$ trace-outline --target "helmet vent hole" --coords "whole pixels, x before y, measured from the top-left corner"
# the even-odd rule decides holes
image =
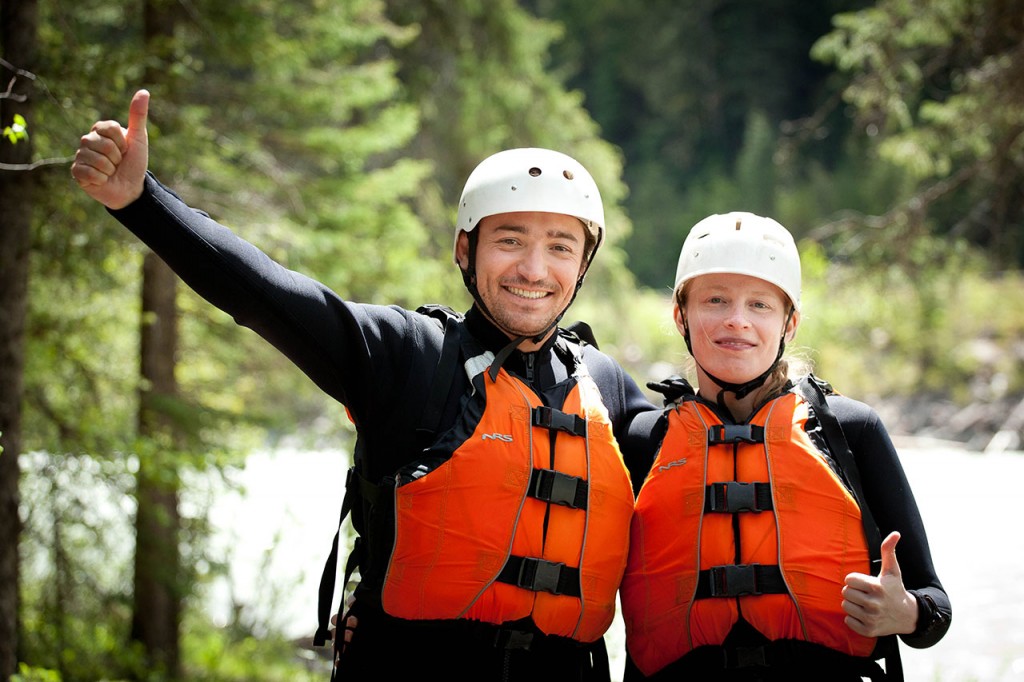
[[[514,185],[510,188],[512,192],[517,191],[518,187]]]
[[[533,177],[537,177],[541,175],[542,172],[540,168],[536,167],[532,167],[529,171],[529,175]]]
[[[563,175],[566,179],[571,180],[574,178],[572,171],[568,170],[563,170]]]

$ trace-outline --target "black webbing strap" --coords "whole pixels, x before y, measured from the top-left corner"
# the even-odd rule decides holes
[[[892,679],[891,673],[883,672],[879,665],[869,658],[851,656],[812,642],[793,640],[778,640],[759,645],[747,646],[725,645],[705,645],[696,648],[664,669],[670,675],[669,679],[704,679],[700,674],[711,675],[710,679],[724,679],[729,677],[727,670],[747,671],[751,678],[786,679],[822,679],[821,671],[845,671],[875,682]],[[762,669],[760,677],[751,668]],[[712,670],[723,670],[716,676]]]
[[[337,532],[334,537],[331,550],[324,567],[319,587],[318,600],[318,626],[314,636],[314,646],[324,646],[331,638],[330,629],[330,621],[334,590],[336,582],[341,529],[355,502],[360,499],[375,505],[380,495],[380,489],[358,473],[355,466],[351,466],[346,474],[345,494],[342,503]],[[346,563],[343,587],[347,584],[359,560],[363,548],[361,538],[357,537],[351,552]]]
[[[532,409],[531,425],[542,427],[554,431],[563,431],[578,436],[587,436],[587,421],[578,415],[569,414],[547,406],[539,406]]]
[[[764,427],[750,424],[727,424],[712,426],[708,431],[708,445],[715,445],[745,443],[755,444],[765,442],[764,433]]]
[[[357,476],[354,467],[350,467],[346,476],[345,493],[343,499],[338,526],[333,540],[332,547],[323,570],[319,587],[318,606],[318,626],[314,635],[313,644],[317,647],[325,646],[331,638],[330,627],[330,621],[336,577],[340,535],[342,526],[352,507],[357,496],[354,480]]]
[[[530,557],[510,556],[497,578],[498,581],[533,591],[543,591],[558,595],[581,597],[580,582],[580,573],[578,568],[569,567],[563,564]]]
[[[758,482],[749,483],[743,482],[730,481],[728,482],[716,482],[706,486],[704,511],[711,513],[722,513],[759,512],[773,509],[773,503],[770,483]]]
[[[424,404],[417,432],[423,442],[429,441],[436,432],[450,392],[459,358],[461,343],[458,320],[454,317],[448,317],[444,324],[444,338],[428,397]]]
[[[825,387],[831,393],[831,386],[811,373],[797,383],[793,390],[803,397],[813,408],[833,458],[838,464],[860,509],[871,565],[871,574],[877,575],[881,567],[881,532],[865,499],[858,468],[840,423],[828,406]],[[898,643],[895,635],[879,638],[874,655],[885,659],[885,679],[895,682],[903,682],[904,676]]]
[[[787,594],[788,590],[779,567],[775,565],[748,564],[715,566],[710,569],[700,571],[695,597],[697,599],[746,596],[754,596],[764,594]]]
[[[881,562],[880,547],[882,538],[879,529],[865,500],[858,468],[840,423],[828,406],[822,381],[809,374],[798,382],[794,389],[812,406],[833,457],[838,464],[860,508],[871,564],[871,572],[876,576],[880,568]]]
[[[581,478],[550,469],[533,469],[527,494],[531,497],[544,501],[576,509],[587,509],[589,483]]]

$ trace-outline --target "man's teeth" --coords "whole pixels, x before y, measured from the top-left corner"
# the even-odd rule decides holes
[[[530,291],[513,287],[507,287],[510,292],[518,296],[531,299],[538,299],[547,295],[547,292],[539,291]]]

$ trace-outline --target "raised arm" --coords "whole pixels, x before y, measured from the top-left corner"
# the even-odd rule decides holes
[[[373,306],[345,301],[324,284],[288,269],[205,213],[190,207],[148,172],[148,142],[146,127],[150,93],[140,89],[132,99],[127,129],[115,121],[99,121],[82,137],[71,173],[85,192],[108,208],[112,215],[166,262],[186,284],[208,301],[263,337],[295,363],[324,391],[350,408],[350,413],[363,418],[377,400],[372,387],[401,383],[394,361],[402,352],[409,314],[393,307]]]

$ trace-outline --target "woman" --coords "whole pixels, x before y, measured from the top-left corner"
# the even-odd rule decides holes
[[[632,525],[629,561],[621,592],[628,651],[625,679],[802,680],[902,679],[896,636],[914,648],[934,645],[950,626],[950,602],[935,574],[922,521],[893,445],[872,408],[832,392],[828,385],[812,376],[791,379],[784,349],[797,333],[801,315],[799,254],[790,233],[776,221],[744,212],[707,217],[692,228],[682,248],[674,288],[674,319],[696,364],[697,391],[678,378],[653,386],[666,394],[668,407],[653,430],[661,448],[640,492]]]

